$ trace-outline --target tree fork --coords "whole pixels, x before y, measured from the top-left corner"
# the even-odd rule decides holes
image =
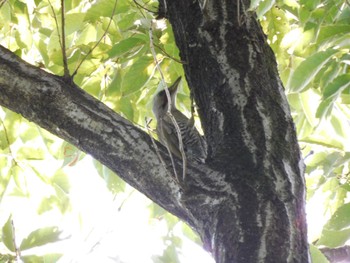
[[[209,159],[205,165],[188,164],[185,193],[160,163],[148,135],[73,84],[67,83],[61,77],[55,76],[26,63],[4,48],[0,47],[0,104],[18,113],[83,150],[116,172],[120,177],[170,212],[184,220],[200,234],[206,248],[212,252],[217,263],[296,262],[309,262],[305,212],[305,189],[303,175],[303,161],[301,157],[289,108],[277,70],[274,56],[254,15],[249,11],[247,2],[241,3],[238,9],[235,1],[210,0],[201,11],[197,1],[179,0],[174,1],[168,0],[166,10],[161,10],[172,24],[181,59],[186,62],[184,66],[187,79],[197,105],[209,148]],[[166,162],[170,165],[165,148],[158,144],[159,149]],[[174,158],[180,169],[182,161]]]
[[[304,166],[297,140],[294,125],[282,84],[279,77],[274,55],[258,22],[255,13],[249,10],[249,1],[217,0],[206,1],[203,9],[197,1],[177,0],[160,1],[160,11],[171,23],[184,67],[188,83],[196,103],[199,107],[199,113],[208,143],[209,153],[209,166],[225,174],[225,180],[233,190],[231,198],[225,199],[226,205],[215,211],[217,223],[209,236],[215,257],[218,262],[309,262],[305,209],[305,199]]]

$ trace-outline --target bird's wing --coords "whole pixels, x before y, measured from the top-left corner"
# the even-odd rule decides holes
[[[175,127],[172,122],[170,118],[164,118],[158,126],[157,124],[157,132],[159,136],[160,141],[165,145],[167,145],[172,153],[181,158],[181,153],[179,149],[178,136]]]

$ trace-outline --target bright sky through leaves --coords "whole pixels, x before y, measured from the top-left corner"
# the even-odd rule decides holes
[[[21,253],[23,262],[151,262],[162,263],[213,262],[210,256],[200,248],[198,237],[185,225],[128,186],[107,169],[78,150],[7,109],[0,108],[0,260],[14,260],[13,238],[18,247],[22,245]],[[294,1],[252,0],[252,11],[256,11],[278,62],[281,79],[285,85],[301,148],[305,157],[308,198],[307,208],[309,231],[309,241],[313,244],[311,252],[315,262],[327,262],[317,248],[323,246],[338,247],[350,243],[350,216],[347,212],[349,202],[350,148],[350,69],[350,2],[337,0],[327,1],[314,0]],[[118,0],[116,11],[110,24],[110,19],[115,2],[110,0],[90,1],[66,0],[66,39],[68,66],[72,73],[95,45],[100,42],[90,55],[82,63],[74,80],[78,85],[120,114],[144,129],[144,117],[152,117],[151,102],[160,81],[159,73],[155,69],[149,46],[149,26],[153,15],[128,0]],[[63,75],[62,57],[55,17],[60,25],[60,1],[12,1],[0,1],[0,43],[27,61],[57,75]],[[154,40],[165,79],[169,83],[184,74],[171,28],[167,22],[162,21],[153,28]],[[190,106],[188,85],[184,82],[178,97],[179,108],[187,114]],[[157,2],[151,0],[138,2],[151,10],[156,10]]]

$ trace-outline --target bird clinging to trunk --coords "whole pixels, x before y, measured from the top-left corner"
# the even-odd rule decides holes
[[[178,125],[183,144],[183,148],[187,159],[193,161],[204,163],[207,153],[207,148],[205,140],[199,133],[195,126],[193,116],[190,120],[176,108],[176,96],[181,77],[179,77],[168,89],[170,96],[170,109],[167,95],[165,90],[160,91],[155,97],[153,103],[153,111],[157,121],[157,127],[156,127],[158,138],[163,145],[167,146],[171,153],[182,159],[182,156],[179,144],[179,137],[175,126],[172,120],[171,115],[173,116]],[[170,110],[170,114],[169,114],[168,110]]]

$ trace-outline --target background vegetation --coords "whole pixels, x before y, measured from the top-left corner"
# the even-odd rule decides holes
[[[127,185],[105,167],[74,147],[5,108],[0,109],[0,262],[11,262],[19,258],[25,262],[147,262],[193,262],[202,257],[201,262],[211,262],[210,256],[200,249],[198,237],[185,225]],[[349,200],[350,152],[350,3],[345,0],[263,1],[252,1],[250,12],[256,12],[274,52],[279,66],[280,75],[285,87],[306,164],[307,198],[307,208],[309,227],[309,239],[314,262],[328,262],[318,249],[323,246],[337,247],[346,245],[350,237],[350,204]],[[166,81],[170,83],[183,73],[170,25],[164,20],[152,21],[157,9],[157,1],[106,0],[92,1],[66,0],[64,14],[67,64],[76,84],[140,127],[145,129],[145,118],[153,118],[151,111],[153,94],[163,86],[152,55],[154,48]],[[63,58],[60,40],[62,33],[62,13],[61,2],[57,0],[1,0],[0,5],[0,43],[30,63],[59,75],[64,75]],[[190,114],[188,85],[183,80],[177,106],[185,113]],[[154,44],[150,46],[150,31]]]

